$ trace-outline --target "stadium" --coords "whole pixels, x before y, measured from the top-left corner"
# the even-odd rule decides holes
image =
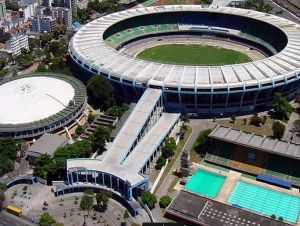
[[[152,7],[131,9],[102,17],[91,22],[81,28],[75,35],[69,45],[69,52],[76,65],[86,75],[85,80],[92,74],[101,75],[107,78],[114,86],[118,96],[133,100],[138,99],[147,88],[162,89],[164,103],[167,110],[185,113],[191,113],[199,115],[238,112],[238,113],[264,109],[271,105],[274,93],[279,92],[290,101],[298,92],[300,65],[300,26],[288,20],[272,15],[244,9],[222,7],[212,8],[205,8],[199,5],[154,6]],[[173,44],[185,40],[214,41],[238,45],[248,51],[254,50],[262,55],[259,59],[253,59],[248,62],[233,60],[233,63],[226,60],[222,63],[213,61],[197,60],[193,62],[181,62],[173,63],[159,59],[144,59],[135,54],[127,54],[126,48],[131,49],[138,45],[140,49],[150,39],[160,45],[160,41],[171,40]],[[143,50],[150,50],[145,45]],[[184,55],[179,51],[177,55]]]
[[[1,81],[0,86],[0,94],[2,98],[0,105],[0,138],[9,136],[18,139],[28,139],[37,137],[47,132],[53,132],[57,133],[62,130],[64,130],[82,116],[86,106],[86,91],[84,85],[78,80],[73,77],[49,73],[40,73],[18,77],[14,77]]]

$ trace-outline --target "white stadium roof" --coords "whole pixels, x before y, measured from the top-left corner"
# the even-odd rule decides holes
[[[77,32],[71,42],[69,47],[72,57],[97,71],[127,80],[150,85],[187,88],[196,88],[200,87],[205,88],[216,88],[239,87],[270,83],[294,77],[300,68],[300,25],[286,19],[276,16],[254,11],[242,9],[226,7],[210,8],[203,8],[199,5],[174,5],[142,8],[135,8],[105,16],[95,20],[84,26]],[[285,48],[280,52],[268,58],[248,63],[222,66],[191,66],[164,64],[146,61],[129,56],[119,52],[105,43],[103,39],[103,34],[106,29],[117,22],[134,16],[173,11],[183,11],[216,12],[242,16],[263,21],[273,25],[282,30],[287,36],[288,42]]]
[[[0,107],[0,124],[8,124],[12,125],[29,123],[41,120],[49,117],[61,111],[66,108],[74,97],[75,93],[74,88],[68,83],[66,81],[51,77],[45,77],[28,77],[14,80],[0,85],[0,94],[1,98]]]

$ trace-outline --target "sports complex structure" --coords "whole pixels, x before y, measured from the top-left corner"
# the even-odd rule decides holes
[[[11,136],[16,139],[29,139],[37,137],[47,132],[58,132],[65,129],[69,125],[73,123],[82,116],[86,106],[86,90],[84,85],[77,79],[71,76],[66,76],[58,74],[48,73],[40,73],[1,80],[0,85],[0,94],[2,98],[0,105],[0,138]]]
[[[95,20],[82,27],[74,36],[69,45],[69,51],[72,58],[80,68],[86,73],[87,77],[93,74],[104,76],[114,85],[118,94],[129,99],[138,99],[147,88],[161,89],[166,110],[185,113],[206,114],[215,114],[235,112],[246,112],[263,109],[271,105],[274,93],[279,92],[290,101],[298,92],[300,67],[300,26],[286,19],[272,15],[250,10],[223,7],[205,8],[199,5],[170,5],[141,8],[136,8],[111,14]],[[225,41],[242,45],[249,49],[254,49],[266,56],[262,59],[246,63],[227,65],[179,65],[147,61],[124,53],[119,50],[153,37],[174,39],[178,36],[193,38]]]

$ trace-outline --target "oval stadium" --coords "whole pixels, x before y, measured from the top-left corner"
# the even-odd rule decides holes
[[[14,77],[1,81],[0,86],[0,94],[2,98],[0,105],[0,138],[10,136],[16,139],[27,139],[37,137],[47,132],[58,132],[64,129],[81,117],[86,106],[86,93],[85,86],[77,79],[71,76],[67,76],[58,74],[46,73],[40,73],[38,74],[28,75],[20,77]]]
[[[95,20],[82,27],[75,35],[69,45],[69,53],[76,64],[87,78],[92,74],[105,76],[114,86],[117,94],[127,99],[138,99],[148,87],[163,90],[164,105],[168,111],[174,111],[202,115],[230,113],[235,112],[239,113],[263,110],[272,104],[274,93],[279,92],[290,101],[298,92],[300,65],[300,26],[286,19],[272,15],[244,9],[221,7],[205,8],[199,5],[170,5],[142,8],[135,8],[105,16]],[[169,56],[162,56],[165,52],[151,52],[153,48],[166,43],[165,49],[170,50],[170,46],[179,43],[186,45],[190,43],[205,47],[212,45],[220,49],[208,60],[204,59],[207,54],[201,48],[190,55],[180,49],[169,53]],[[231,61],[227,55],[223,55],[223,61],[219,62],[224,48],[236,50],[249,59],[244,61],[239,61],[240,55]],[[181,56],[181,61],[177,61],[176,55]],[[190,56],[194,61],[186,61]]]

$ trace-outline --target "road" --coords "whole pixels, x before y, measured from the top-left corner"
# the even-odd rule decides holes
[[[212,128],[214,125],[211,119],[190,119],[190,124],[192,128],[192,132],[189,138],[184,146],[181,151],[181,152],[186,149],[190,151],[192,147],[197,138],[198,135],[200,131],[208,128]],[[166,195],[168,189],[175,178],[173,174],[174,169],[179,168],[180,166],[180,158],[181,154],[180,154],[173,165],[156,193],[157,199],[158,201],[164,195]],[[163,218],[158,202],[155,207],[152,211],[153,217],[155,222],[163,222],[167,221]]]
[[[33,225],[29,220],[22,217],[18,217],[4,211],[3,210],[0,214],[0,226],[31,226]]]

